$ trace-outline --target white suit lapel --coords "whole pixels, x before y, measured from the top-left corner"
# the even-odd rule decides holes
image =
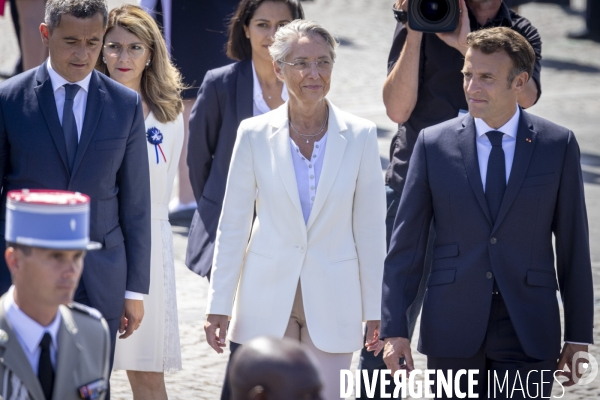
[[[287,102],[275,111],[270,124],[274,132],[269,138],[271,150],[278,170],[287,192],[299,215],[303,220],[303,215],[299,197],[295,172],[291,156],[291,152],[288,123],[288,114],[287,110],[288,104]]]
[[[321,173],[314,202],[307,225],[307,231],[311,227],[323,207],[336,178],[342,162],[347,142],[345,137],[341,133],[347,129],[338,109],[329,102],[329,121],[327,141]]]

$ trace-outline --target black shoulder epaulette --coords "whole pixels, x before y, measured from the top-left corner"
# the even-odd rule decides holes
[[[68,304],[69,309],[88,315],[98,320],[102,320],[102,314],[97,310],[93,308],[79,303],[73,302],[72,302]]]

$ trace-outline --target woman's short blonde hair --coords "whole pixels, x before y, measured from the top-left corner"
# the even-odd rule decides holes
[[[142,97],[158,121],[164,123],[174,121],[183,110],[183,102],[181,98],[181,91],[185,88],[180,73],[170,60],[165,41],[158,26],[151,16],[140,7],[128,4],[112,9],[108,17],[107,33],[116,26],[121,27],[139,38],[151,53],[150,65],[144,69],[141,81],[141,93]],[[104,62],[100,58],[96,65],[96,69],[108,75],[109,73]]]
[[[314,21],[302,20],[295,20],[290,23],[278,29],[275,35],[273,44],[269,47],[269,51],[272,58],[275,61],[282,67],[284,66],[283,62],[290,53],[292,42],[297,40],[302,37],[315,35],[322,37],[329,46],[331,59],[335,61],[336,55],[336,50],[338,43],[331,33],[318,23]]]

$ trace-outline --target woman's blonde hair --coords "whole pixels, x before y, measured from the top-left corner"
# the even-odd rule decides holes
[[[112,9],[109,14],[106,33],[116,26],[121,27],[139,38],[151,53],[150,65],[144,69],[141,81],[141,95],[158,121],[164,123],[174,121],[183,110],[184,106],[181,97],[181,92],[184,88],[181,75],[177,68],[171,63],[165,41],[158,26],[151,16],[140,7],[128,4]],[[109,74],[105,64],[100,57],[95,68],[107,75]]]

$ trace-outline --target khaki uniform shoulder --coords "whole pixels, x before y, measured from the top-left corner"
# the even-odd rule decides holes
[[[97,320],[102,320],[102,314],[97,310],[93,308],[79,303],[73,302],[68,304],[68,307],[71,311],[91,317]]]

